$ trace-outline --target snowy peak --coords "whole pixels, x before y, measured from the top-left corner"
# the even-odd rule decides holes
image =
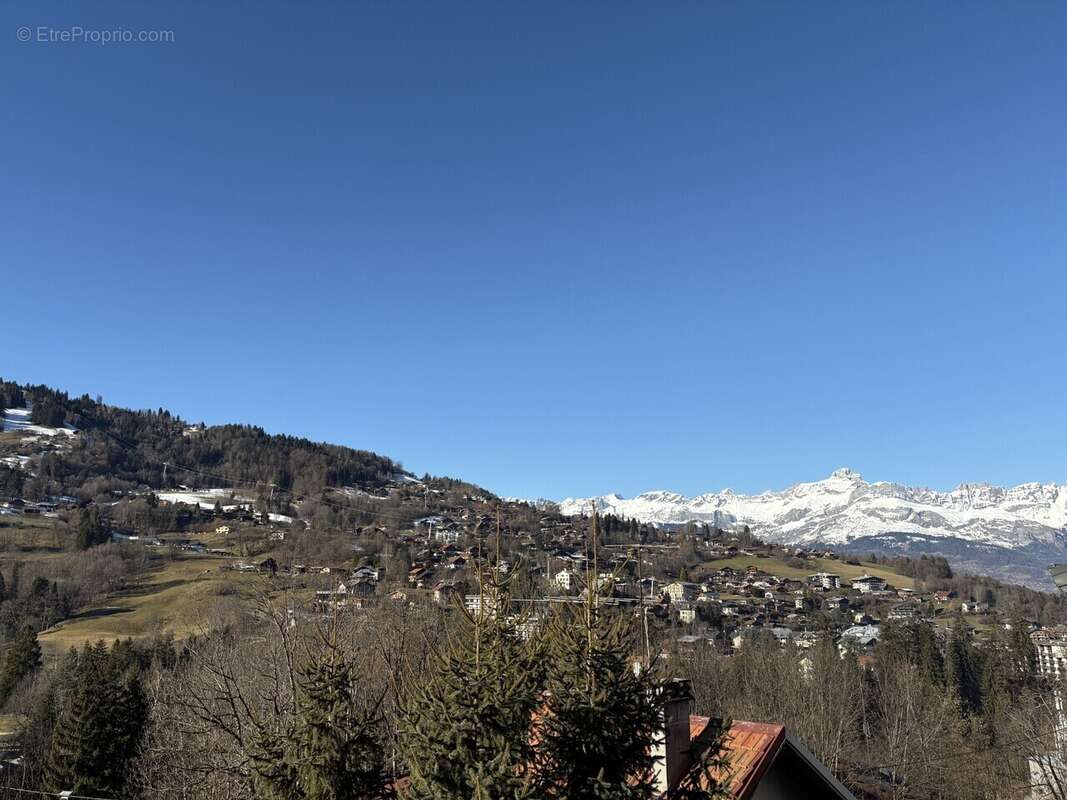
[[[843,467],[836,470],[831,474],[830,479],[842,480],[852,482],[862,482],[862,476],[858,473],[846,467]]]
[[[852,469],[842,468],[821,480],[754,495],[743,495],[727,490],[688,497],[666,490],[649,491],[627,500],[616,494],[587,499],[568,498],[559,505],[565,514],[588,514],[593,501],[598,510],[653,523],[674,524],[696,521],[725,527],[746,525],[767,540],[794,543],[846,544],[855,539],[891,533],[953,538],[1000,548],[1015,548],[1055,541],[1067,532],[1067,485],[1028,483],[1009,488],[968,482],[946,492],[886,482],[868,483]]]

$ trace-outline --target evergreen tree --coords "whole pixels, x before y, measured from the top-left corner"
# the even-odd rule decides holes
[[[451,633],[447,646],[432,652],[428,679],[409,694],[402,712],[399,747],[411,774],[411,797],[420,800],[519,800],[533,797],[533,752],[531,738],[531,720],[539,698],[539,658],[536,648],[522,641],[509,622],[506,586],[494,581],[481,587],[482,612],[463,616],[458,630]]]
[[[981,668],[978,655],[971,644],[967,625],[960,615],[955,622],[946,650],[945,661],[946,683],[962,715],[977,714],[981,709],[982,700],[981,689]]]
[[[357,676],[353,665],[342,656],[332,636],[326,643],[327,658],[315,659],[300,671],[299,689],[294,718],[282,735],[264,732],[259,737],[253,755],[254,784],[267,800],[355,800],[384,797],[388,794],[377,712],[360,708],[356,694]]]
[[[8,649],[4,657],[3,666],[0,670],[0,706],[7,702],[15,688],[21,680],[38,669],[41,662],[41,652],[35,631],[28,626],[23,626]]]
[[[537,732],[540,791],[547,797],[622,799],[651,797],[653,788],[654,745],[662,729],[656,684],[650,672],[633,670],[630,658],[637,644],[623,618],[610,618],[598,608],[585,609],[568,606],[553,615],[546,632],[546,697]],[[626,736],[605,735],[609,731],[626,731]]]
[[[546,631],[545,694],[534,736],[537,743],[538,789],[542,797],[564,800],[636,800],[655,796],[655,746],[664,733],[663,703],[666,688],[647,666],[634,665],[634,654],[640,651],[633,619],[607,613],[600,600],[596,569],[599,530],[595,514],[592,521],[592,557],[587,577],[585,604],[565,606],[552,616]],[[704,743],[704,752],[690,755],[694,769],[679,794],[691,791],[702,797],[717,797],[712,776],[721,747],[721,739],[713,737]]]
[[[901,661],[916,666],[933,686],[944,686],[945,680],[944,663],[933,627],[925,622],[903,623],[889,623],[884,626],[882,638],[878,645],[879,658]]]
[[[45,764],[45,787],[54,792],[71,790],[76,794],[100,795],[120,793],[124,788],[126,761],[134,755],[147,717],[147,701],[138,679],[121,671],[119,663],[101,642],[68,657],[67,694],[60,707]]]
[[[84,550],[102,543],[107,539],[106,529],[101,518],[100,510],[97,506],[93,505],[79,512],[76,542],[79,549]]]
[[[12,566],[11,575],[10,587],[7,593],[7,598],[18,598],[21,587],[21,577],[22,565],[20,561],[15,561]]]

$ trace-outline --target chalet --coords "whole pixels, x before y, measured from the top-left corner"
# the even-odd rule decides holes
[[[877,625],[858,625],[846,629],[841,635],[840,646],[843,652],[850,647],[857,649],[861,652],[870,652],[879,640],[882,633]]]
[[[862,594],[868,594],[885,591],[887,587],[887,582],[883,579],[879,577],[868,575],[864,575],[852,580],[852,588]]]
[[[847,611],[850,604],[848,598],[841,596],[826,597],[823,601],[824,606],[829,610],[834,611]]]
[[[679,621],[685,624],[689,624],[695,621],[696,616],[695,609],[692,604],[685,602],[675,603],[679,616]]]
[[[351,579],[355,581],[366,580],[376,582],[380,580],[380,569],[367,566],[363,566],[358,568],[351,573]]]
[[[976,601],[966,601],[961,604],[961,609],[964,614],[986,614],[989,610],[988,604]]]

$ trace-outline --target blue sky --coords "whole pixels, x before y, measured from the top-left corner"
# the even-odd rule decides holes
[[[818,478],[845,464],[869,477],[945,487],[964,481],[1066,481],[1067,251],[1067,6],[1060,3],[405,3],[113,3],[7,2],[0,11],[0,274],[7,313],[0,374],[136,407],[165,406],[195,421],[238,421],[383,452],[416,471],[465,477],[502,494],[549,497],[666,488],[691,493],[728,487],[750,492]],[[40,41],[74,26],[87,30],[171,30],[174,42],[153,44]]]

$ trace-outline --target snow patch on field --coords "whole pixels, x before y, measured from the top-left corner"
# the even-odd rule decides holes
[[[162,501],[168,503],[182,503],[190,505],[197,505],[201,508],[209,510],[214,508],[217,502],[222,503],[223,510],[233,510],[250,503],[254,503],[254,499],[236,494],[231,489],[219,488],[212,489],[159,492],[156,496]],[[232,500],[230,494],[234,494]]]
[[[32,406],[24,408],[8,408],[3,410],[3,428],[5,432],[12,431],[51,437],[58,436],[74,436],[77,432],[71,425],[58,428],[36,425],[31,422],[31,416]]]
[[[346,486],[344,487],[328,487],[328,490],[352,499],[367,499],[371,500],[382,501],[390,499],[388,496],[375,495],[355,487]]]

